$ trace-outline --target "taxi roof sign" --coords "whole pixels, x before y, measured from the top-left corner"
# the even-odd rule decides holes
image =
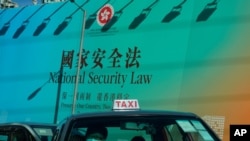
[[[124,100],[114,100],[113,106],[113,110],[138,110],[140,109],[139,104],[137,99],[128,99]]]

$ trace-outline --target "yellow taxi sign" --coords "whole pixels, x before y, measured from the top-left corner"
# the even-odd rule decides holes
[[[140,109],[139,104],[137,99],[128,99],[124,100],[114,100],[113,106],[113,110],[138,110]]]

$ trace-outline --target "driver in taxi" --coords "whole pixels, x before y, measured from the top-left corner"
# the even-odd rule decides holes
[[[105,141],[107,137],[108,133],[107,128],[105,127],[90,127],[87,129],[86,136],[86,141]]]

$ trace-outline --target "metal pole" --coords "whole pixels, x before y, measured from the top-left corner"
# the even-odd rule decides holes
[[[62,62],[61,65],[58,78],[58,86],[57,95],[55,109],[54,122],[56,125],[58,116],[59,105],[60,97],[61,89],[62,81],[63,69]],[[63,58],[63,55],[62,56]]]
[[[72,114],[75,114],[75,110],[77,97],[78,91],[78,85],[80,69],[81,62],[81,58],[83,47],[84,36],[86,17],[86,11],[82,9],[84,13],[83,18],[82,30],[81,35],[80,45],[79,49],[78,64],[76,75],[76,80],[74,90],[74,96],[72,106]]]

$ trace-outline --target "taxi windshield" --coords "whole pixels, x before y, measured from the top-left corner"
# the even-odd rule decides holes
[[[82,120],[78,120],[73,123],[69,135],[69,140],[71,141],[78,140],[75,138],[81,138],[84,140],[93,140],[122,141],[133,141],[139,139],[142,141],[217,141],[214,135],[207,126],[197,119],[182,119],[162,117],[135,117],[131,118],[127,117],[115,117],[111,118],[95,119],[94,118]]]

